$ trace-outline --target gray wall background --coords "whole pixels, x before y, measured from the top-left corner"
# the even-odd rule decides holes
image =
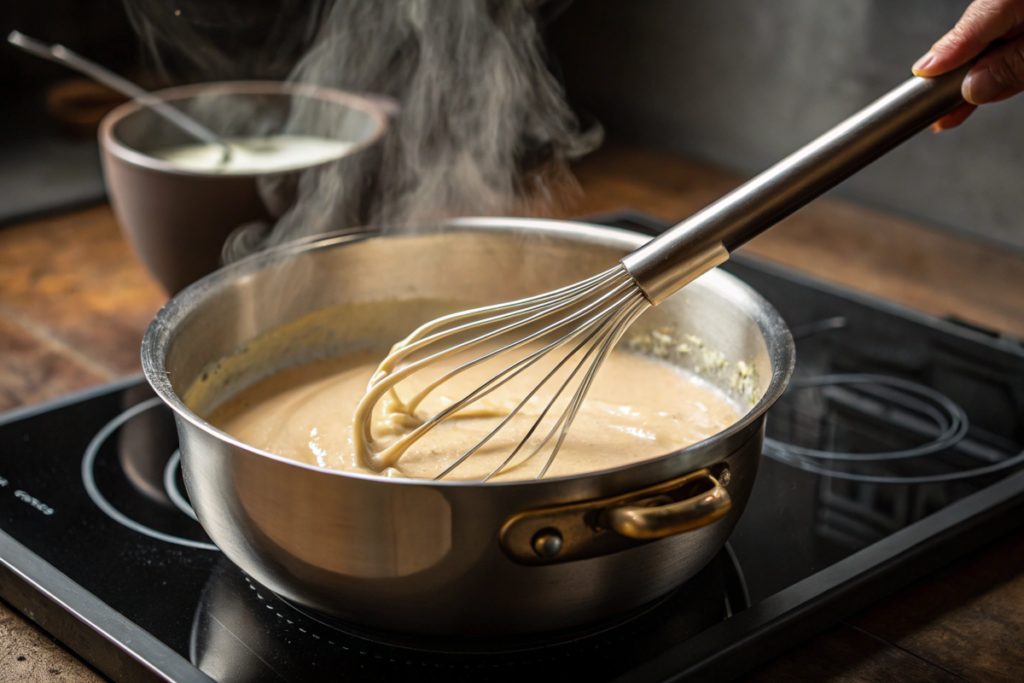
[[[764,169],[910,76],[910,65],[959,18],[968,0],[578,0],[550,26],[552,46],[574,102],[596,114],[614,138],[658,148],[750,175]],[[978,110],[961,129],[939,135],[923,133],[834,190],[841,196],[914,217],[993,243],[1024,250],[1024,100],[1024,96]]]

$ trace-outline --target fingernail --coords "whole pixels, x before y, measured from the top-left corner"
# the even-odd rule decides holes
[[[983,104],[992,101],[1004,92],[1005,86],[996,79],[989,68],[982,68],[970,71],[965,78],[962,87],[963,96],[970,104]]]
[[[936,57],[933,52],[928,52],[916,61],[911,70],[916,73],[924,70],[936,61]]]
[[[930,131],[935,134],[941,133],[944,130],[939,122],[934,122],[930,127]]]

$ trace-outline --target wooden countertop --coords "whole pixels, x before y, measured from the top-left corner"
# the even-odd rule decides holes
[[[147,323],[165,299],[121,238],[108,206],[0,230],[0,411],[40,401],[139,371],[139,344]],[[872,681],[1020,681],[1024,674],[1024,534],[1020,530],[893,595],[747,674],[744,682],[803,681],[857,683]],[[939,316],[951,316],[1016,338],[1024,338],[1024,256],[926,228],[911,221],[835,200],[820,200],[752,242],[746,250],[790,267]],[[555,213],[561,217],[580,216],[629,207],[669,220],[680,220],[737,185],[739,177],[656,153],[611,146],[583,161],[576,170],[582,190]],[[0,680],[99,681],[103,678],[17,612],[0,601]]]

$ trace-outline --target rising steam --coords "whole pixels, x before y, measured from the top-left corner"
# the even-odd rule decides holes
[[[589,151],[600,138],[582,136],[560,86],[546,66],[536,20],[524,1],[406,0],[395,2],[336,0],[313,47],[292,72],[293,80],[360,92],[382,93],[396,99],[401,109],[382,145],[359,163],[344,164],[324,172],[308,172],[299,185],[299,201],[260,242],[263,247],[353,224],[400,226],[429,223],[445,216],[508,213],[526,198],[547,192],[545,180],[562,181],[565,160]],[[546,156],[548,178],[528,172],[529,154]],[[253,247],[251,240],[230,245],[243,252]]]
[[[291,71],[288,79],[361,93],[378,93],[394,99],[401,108],[382,143],[326,170],[306,171],[299,180],[297,201],[273,226],[253,225],[236,232],[225,249],[225,257],[231,261],[252,251],[300,237],[355,225],[412,226],[454,215],[501,214],[523,210],[525,204],[548,198],[556,187],[572,181],[564,162],[594,149],[602,140],[599,126],[583,133],[547,63],[536,16],[536,0],[336,0],[328,5],[318,4],[322,19],[311,46]],[[262,189],[271,205],[279,188],[268,182]]]

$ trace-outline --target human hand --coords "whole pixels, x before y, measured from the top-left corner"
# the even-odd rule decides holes
[[[974,0],[952,30],[945,35],[922,57],[913,65],[913,73],[918,76],[934,77],[952,70],[975,58],[995,42],[1001,43],[979,59],[966,76],[962,90],[966,103],[935,123],[932,128],[937,132],[959,126],[979,105],[1003,100],[1024,91],[1024,0]]]

